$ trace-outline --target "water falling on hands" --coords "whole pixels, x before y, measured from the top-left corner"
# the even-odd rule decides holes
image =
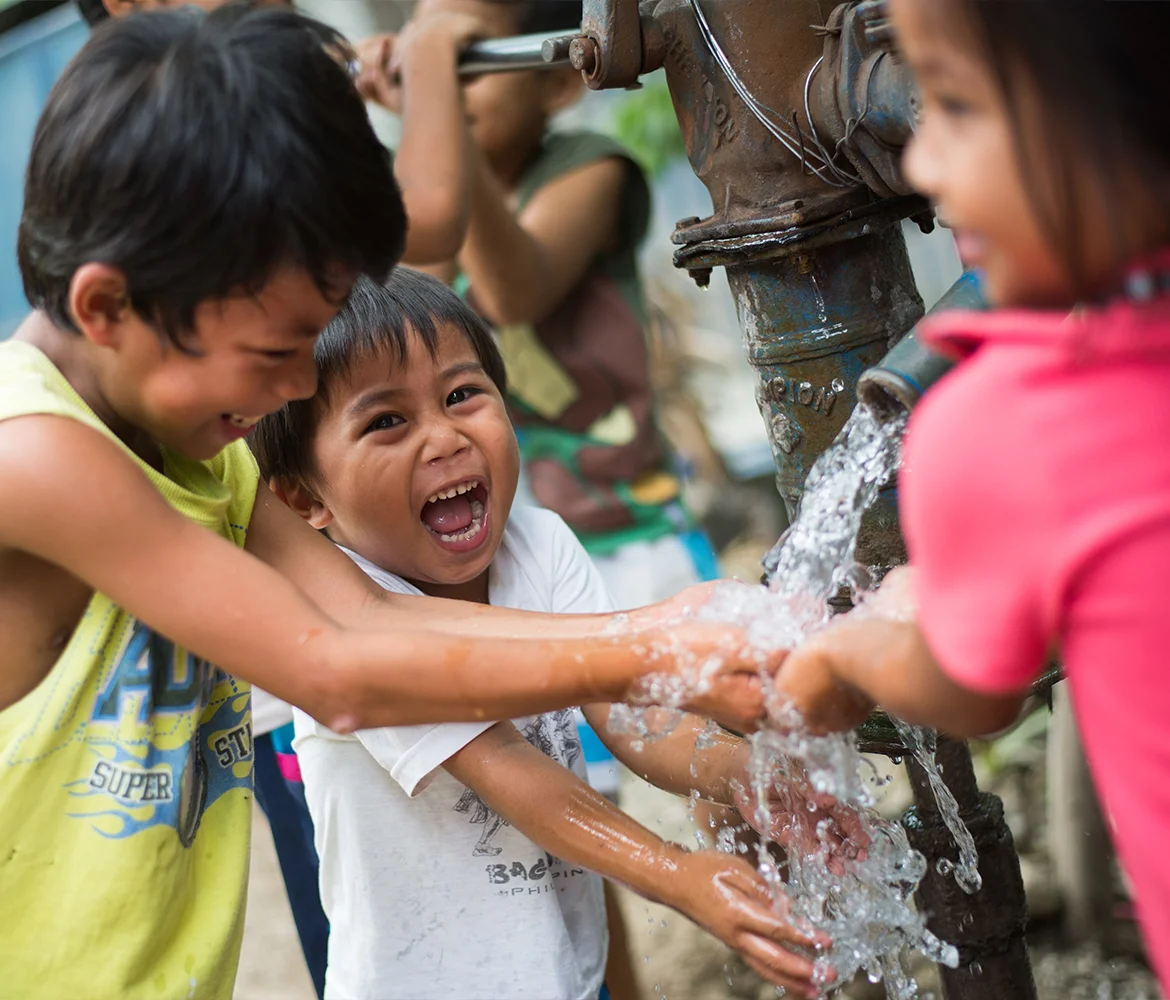
[[[829,794],[817,791],[811,784],[799,761],[787,761],[776,779],[759,783],[756,788],[738,783],[734,789],[735,804],[744,820],[757,834],[781,847],[787,855],[805,856],[825,851],[828,869],[836,875],[844,874],[846,866],[851,860],[864,860],[870,840],[863,818],[857,808],[843,803]]]
[[[754,732],[766,714],[765,684],[776,674],[787,653],[783,647],[764,647],[754,641],[742,623],[709,613],[708,604],[728,588],[758,589],[726,581],[693,586],[664,602],[631,612],[617,623],[624,632],[636,631],[645,637],[640,649],[649,671],[632,686],[623,700],[632,705],[654,705],[676,710],[675,721],[688,711],[715,720],[736,733]],[[644,725],[645,713],[627,711],[611,718],[610,726],[625,726],[627,732]],[[670,725],[657,725],[658,734],[670,732]],[[655,734],[648,730],[641,735],[651,740]]]
[[[738,952],[761,978],[798,996],[816,998],[822,989],[813,983],[815,968],[813,960],[796,953],[798,949],[810,955],[831,945],[826,935],[791,919],[783,905],[778,905],[768,886],[752,865],[742,858],[713,851],[701,851],[688,854],[677,881],[678,899],[670,904],[688,915],[714,936]]]

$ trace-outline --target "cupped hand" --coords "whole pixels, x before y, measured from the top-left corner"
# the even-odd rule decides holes
[[[854,807],[843,804],[827,793],[817,792],[805,778],[791,774],[777,776],[769,785],[761,808],[754,791],[742,782],[734,783],[733,790],[735,804],[741,816],[758,834],[782,847],[786,853],[807,857],[826,852],[826,866],[836,874],[844,874],[846,860],[864,858],[870,842],[862,817]]]
[[[721,941],[738,952],[758,975],[774,985],[783,987],[795,996],[816,997],[822,992],[813,983],[814,962],[808,957],[815,949],[828,947],[831,942],[822,934],[799,930],[778,910],[765,882],[750,864],[742,858],[713,851],[701,851],[683,855],[679,863],[678,877],[672,881],[675,891],[669,903]]]
[[[782,654],[763,655],[751,649],[742,628],[724,623],[694,619],[684,619],[642,633],[646,653],[647,675],[632,688],[626,700],[683,709],[713,719],[735,732],[746,733],[757,728],[766,708],[762,677],[775,669],[783,658]]]
[[[791,727],[792,708],[798,714],[801,724],[815,733],[837,732],[852,729],[861,724],[874,708],[873,702],[855,688],[841,680],[838,674],[838,658],[841,654],[838,641],[844,630],[858,627],[862,623],[848,621],[851,615],[844,615],[788,653],[779,669],[769,703],[769,714],[780,727]]]

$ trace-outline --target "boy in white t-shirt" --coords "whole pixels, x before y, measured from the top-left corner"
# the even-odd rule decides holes
[[[592,1000],[605,994],[606,922],[600,873],[678,910],[739,951],[760,974],[798,995],[815,996],[809,960],[793,950],[815,944],[773,912],[765,884],[743,858],[668,845],[589,788],[571,711],[500,722],[386,728],[339,735],[298,712],[296,744],[321,860],[321,895],[331,927],[326,997],[362,1000],[433,997]],[[504,407],[504,364],[484,323],[440,282],[400,268],[384,288],[361,279],[346,306],[317,341],[318,392],[261,421],[252,440],[263,474],[287,503],[342,548],[371,578],[388,590],[548,612],[587,613],[611,610],[603,582],[576,538],[555,513],[531,508],[511,509],[518,473],[517,444]],[[640,754],[628,754],[630,739],[605,734],[612,750],[653,781],[683,794],[693,785],[706,797],[731,803],[746,757],[738,740],[724,740],[692,762],[698,719]],[[604,734],[608,705],[586,708],[595,727]]]

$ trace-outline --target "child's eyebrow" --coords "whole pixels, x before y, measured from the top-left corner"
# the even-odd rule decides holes
[[[380,388],[369,392],[361,396],[348,407],[346,412],[350,416],[356,416],[371,408],[397,399],[406,393],[406,388]]]
[[[453,365],[445,370],[441,375],[444,380],[453,378],[462,374],[486,374],[482,364],[477,361],[467,361]]]
[[[363,394],[347,408],[347,416],[356,416],[373,407],[394,401],[409,391],[404,387],[382,387]],[[487,374],[479,361],[465,361],[450,366],[441,373],[441,379],[445,381],[463,374]]]

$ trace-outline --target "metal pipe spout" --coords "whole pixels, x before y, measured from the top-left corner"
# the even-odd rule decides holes
[[[923,345],[917,336],[915,327],[898,341],[881,362],[864,372],[858,380],[857,399],[866,404],[880,416],[892,416],[912,409],[923,394],[953,367],[954,361]],[[987,307],[977,277],[973,272],[965,272],[930,311],[928,316],[952,309],[980,310]]]

